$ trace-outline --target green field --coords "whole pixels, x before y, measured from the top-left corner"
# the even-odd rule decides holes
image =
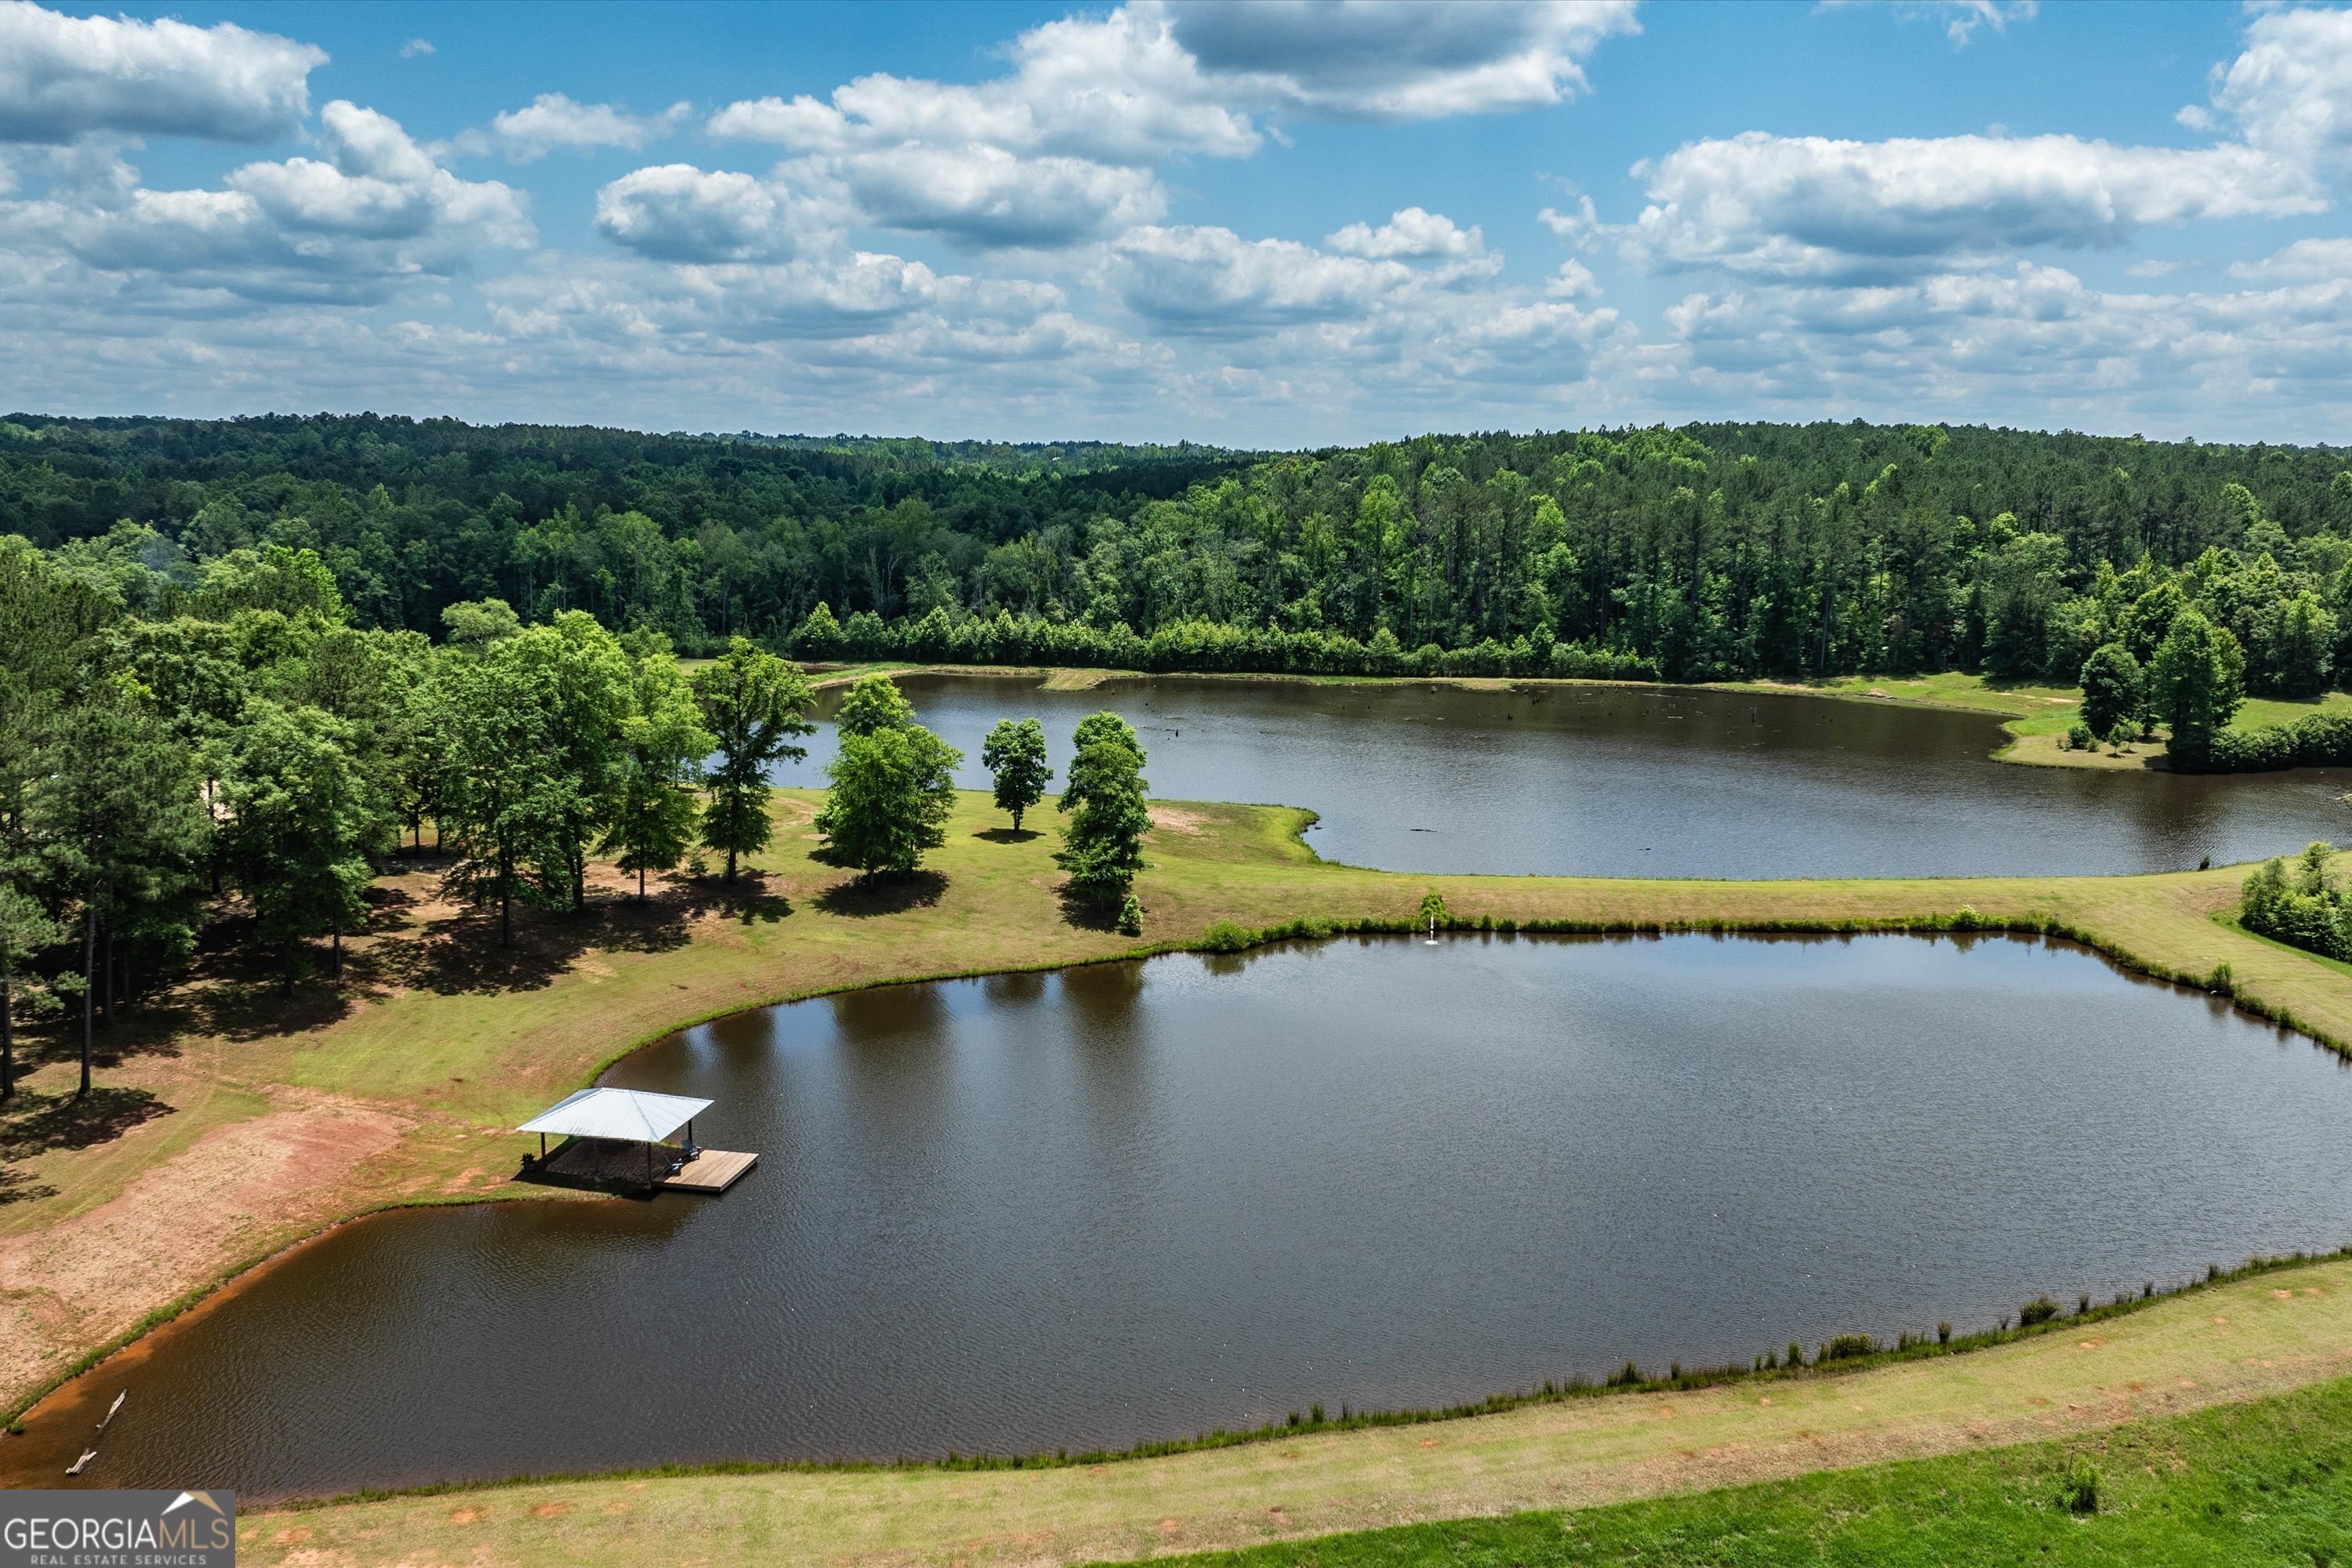
[[[1649,1568],[1778,1568],[1835,1563],[1862,1568],[1948,1568],[1960,1564],[2130,1564],[2139,1568],[2306,1568],[2352,1560],[2352,1382],[2336,1382],[2294,1394],[2052,1442],[1936,1459],[1880,1465],[1658,1501],[1412,1526],[1151,1562],[1194,1568],[1561,1568],[1635,1563]],[[2095,1479],[2089,1498],[2068,1489],[2087,1464]]]

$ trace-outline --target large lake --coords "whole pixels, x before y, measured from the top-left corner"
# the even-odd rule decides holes
[[[2333,1056],[2198,994],[2130,979],[2079,949],[2009,938],[1768,940],[1690,935],[1654,939],[1376,939],[861,993],[760,1011],[687,1031],[622,1063],[607,1081],[715,1098],[697,1130],[711,1146],[760,1151],[761,1166],[726,1197],[483,1205],[364,1219],[302,1248],[82,1380],[0,1448],[0,1479],[52,1485],[109,1400],[131,1390],[87,1480],[98,1485],[225,1485],[264,1495],[688,1460],[995,1453],[1093,1447],[1278,1419],[1294,1408],[1440,1404],[1621,1365],[1741,1362],[1797,1337],[1988,1326],[2038,1291],[2111,1297],[2263,1252],[2335,1247],[2352,1236],[2343,1152],[2352,1082]]]
[[[901,681],[922,720],[964,751],[963,784],[985,788],[981,739],[1001,717],[1042,719],[1059,775],[1078,719],[1106,707],[1129,719],[1150,753],[1147,773],[1156,797],[1307,805],[1322,816],[1306,841],[1328,859],[1403,871],[1758,878],[2135,873],[2259,858],[2352,836],[2352,773],[2327,770],[2218,778],[2021,766],[1988,759],[2007,740],[1996,717],[1895,704],[1672,688],[1570,685],[1489,691],[1425,684],[1328,684],[1171,678],[1115,680],[1089,692],[1046,691],[1034,678],[917,676]],[[826,724],[804,763],[778,770],[779,782],[819,785],[834,737]]]

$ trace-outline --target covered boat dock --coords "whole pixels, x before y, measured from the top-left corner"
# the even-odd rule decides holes
[[[540,1153],[525,1156],[520,1178],[569,1185],[677,1190],[714,1194],[724,1192],[757,1163],[758,1154],[700,1149],[693,1139],[693,1119],[714,1103],[707,1100],[607,1087],[580,1089],[519,1128],[520,1131],[540,1134]],[[681,1146],[667,1142],[683,1128],[686,1136]],[[562,1141],[551,1152],[547,1143],[551,1134]]]

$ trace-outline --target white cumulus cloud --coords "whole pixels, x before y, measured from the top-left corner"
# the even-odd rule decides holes
[[[784,194],[765,182],[740,172],[708,172],[686,163],[641,168],[602,187],[596,198],[596,227],[608,238],[646,257],[680,262],[740,261],[788,257],[795,247]]]
[[[379,298],[404,278],[452,275],[482,247],[527,247],[535,237],[519,194],[497,182],[465,182],[438,166],[393,119],[341,100],[322,110],[320,146],[326,157],[248,163],[230,173],[222,189],[55,191],[42,200],[0,204],[0,229],[25,249],[58,251],[100,272],[140,274],[251,300],[361,300]]]
[[[1147,170],[1062,156],[1024,157],[987,145],[954,148],[908,145],[812,161],[812,172],[839,181],[867,221],[885,227],[937,234],[951,242],[971,247],[1058,247],[1113,234],[1161,216],[1166,200],[1156,177]]]
[[[1010,75],[976,85],[958,85],[879,74],[856,79],[821,100],[803,94],[788,101],[773,97],[731,103],[712,116],[708,127],[713,137],[777,142],[808,152],[835,153],[919,144],[939,147],[990,146],[1018,154],[1078,157],[1105,163],[1149,165],[1175,152],[1234,157],[1255,152],[1263,140],[1246,114],[1220,103],[1191,57],[1172,41],[1164,25],[1126,8],[1100,19],[1075,17],[1043,25],[1019,37],[1011,50],[1016,69]]]
[[[1633,0],[1263,0],[1245,5],[1216,0],[1146,0],[1129,8],[1140,16],[1165,19],[1173,37],[1229,100],[1342,119],[1411,120],[1507,110],[1557,103],[1586,89],[1581,61],[1612,35],[1638,31]]]
[[[691,105],[681,100],[658,116],[635,116],[612,104],[583,104],[558,91],[539,94],[528,107],[497,114],[487,129],[465,132],[452,142],[454,151],[478,155],[497,152],[515,163],[527,163],[562,149],[585,153],[609,148],[636,151],[670,135],[692,114]]]
[[[2057,134],[2017,139],[1977,136],[1862,142],[1750,133],[1692,143],[1635,171],[1647,177],[1649,204],[1623,237],[1632,254],[1656,268],[1715,266],[1742,273],[1789,278],[1895,277],[1946,264],[1981,264],[2026,247],[2100,247],[2120,245],[2143,226],[2207,219],[2303,215],[2323,210],[2326,201],[2301,168],[2262,149],[2232,144],[2190,150],[2123,146]]]
[[[1384,295],[1410,285],[1415,274],[1402,263],[1328,255],[1298,242],[1274,238],[1250,240],[1221,226],[1145,226],[1126,235],[1114,246],[1116,287],[1128,307],[1169,330],[1213,336],[1244,335],[1275,328],[1365,315]]]
[[[806,179],[830,181],[868,222],[981,247],[1047,248],[1072,246],[1158,221],[1168,205],[1155,170],[1178,155],[1246,157],[1267,141],[1258,117],[1280,112],[1348,119],[1413,119],[1556,103],[1585,86],[1580,62],[1602,37],[1634,29],[1633,0],[1546,0],[1542,3],[1279,0],[1255,5],[1195,5],[1185,0],[1139,0],[1102,16],[1074,16],[1029,29],[1011,46],[1012,71],[978,84],[951,84],[876,73],[842,85],[826,97],[764,98],[727,104],[707,122],[713,138],[775,142],[803,154]]]
[[[308,108],[307,73],[328,61],[327,53],[310,45],[225,23],[201,28],[168,17],[151,22],[121,17],[65,16],[24,0],[0,0],[0,141],[59,143],[93,134],[184,136],[235,142],[263,142],[286,134],[298,126]]]
[[[2230,268],[2232,277],[2264,282],[2326,282],[2352,279],[2352,238],[2305,238],[2258,260],[2236,262]]]
[[[2352,175],[2352,9],[2294,8],[2263,11],[2249,22],[2244,50],[2226,67],[2214,68],[2214,107],[2237,121],[2246,142],[2306,165]],[[2210,114],[2185,115],[2192,123],[2212,123]]]
[[[1396,211],[1388,223],[1376,229],[1362,221],[1348,226],[1326,237],[1325,244],[1331,249],[1344,255],[1378,259],[1476,256],[1484,251],[1483,235],[1475,225],[1465,230],[1443,215],[1432,214],[1416,205]]]

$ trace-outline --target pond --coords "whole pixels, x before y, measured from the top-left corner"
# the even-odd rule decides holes
[[[2335,1247],[2352,1236],[2341,1149],[2352,1084],[2334,1056],[2199,994],[2130,978],[2079,948],[2010,938],[1754,939],[1679,935],[1661,939],[1380,938],[866,992],[760,1011],[688,1030],[623,1062],[606,1081],[715,1098],[698,1131],[711,1146],[760,1151],[761,1165],[725,1197],[478,1205],[363,1219],[291,1254],[74,1385],[0,1449],[1,1479],[49,1485],[119,1388],[131,1393],[87,1480],[99,1485],[226,1485],[264,1495],[694,1460],[849,1458],[1089,1449],[1281,1419],[1291,1409],[1439,1405],[1622,1365],[1718,1364],[1836,1333],[1986,1328],[2038,1291],[2111,1297],[2266,1252]]]
[[[1138,727],[1156,797],[1308,805],[1322,816],[1306,840],[1326,858],[1401,871],[1750,878],[2112,874],[2184,868],[2292,853],[2312,839],[2352,837],[2351,773],[2332,770],[2219,777],[2021,766],[1989,760],[2007,737],[1988,714],[1802,696],[1633,686],[1553,686],[1499,691],[1429,684],[1331,684],[1192,679],[1118,679],[1092,691],[1046,691],[1034,678],[917,676],[901,682],[921,719],[965,752],[962,784],[986,788],[981,739],[1001,717],[1041,718],[1059,777],[1077,720],[1108,707]],[[833,742],[828,724],[803,763],[778,770],[778,782],[817,785]]]

